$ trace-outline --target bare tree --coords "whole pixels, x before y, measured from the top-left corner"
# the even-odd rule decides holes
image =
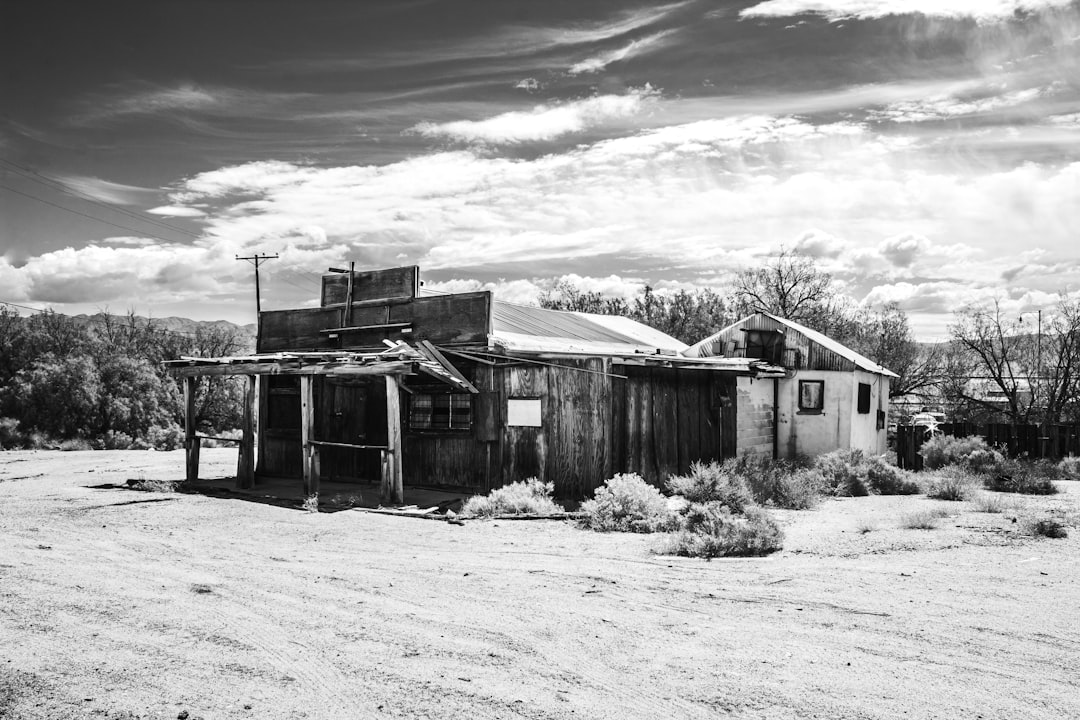
[[[1054,312],[1048,314],[1033,335],[1020,318],[1006,315],[997,300],[987,307],[970,307],[958,312],[956,322],[950,327],[955,353],[952,359],[950,394],[963,405],[990,413],[1003,413],[1010,421],[1019,423],[1058,422],[1077,415],[1080,363],[1080,300],[1063,296]]]
[[[851,347],[881,365],[897,373],[900,377],[890,382],[889,397],[899,397],[907,395],[926,395],[937,392],[945,377],[945,346],[941,344],[920,344],[913,337],[906,313],[895,303],[890,303],[875,311],[865,309],[857,315],[854,325],[854,336],[839,338]]]
[[[823,309],[831,316],[838,310],[831,305],[835,305],[839,294],[829,273],[820,270],[812,258],[801,255],[796,251],[782,247],[777,257],[762,267],[743,270],[735,278],[732,293],[738,307],[744,313],[767,312],[789,320],[810,325],[817,319],[821,319]]]

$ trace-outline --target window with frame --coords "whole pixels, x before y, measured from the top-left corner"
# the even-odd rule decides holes
[[[470,394],[452,393],[416,393],[409,396],[409,428],[413,430],[434,431],[459,430],[470,430],[472,425],[472,403]]]
[[[823,409],[824,391],[824,380],[799,380],[799,410],[805,412],[816,412],[820,413]]]
[[[300,430],[301,421],[300,378],[295,376],[270,375],[267,381],[268,396],[267,401],[267,410],[268,416],[266,424],[267,429],[282,430]]]
[[[857,411],[861,414],[869,414],[871,407],[871,385],[869,384],[860,382],[858,385],[858,390]]]

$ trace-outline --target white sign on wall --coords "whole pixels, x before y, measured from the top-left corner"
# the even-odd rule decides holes
[[[541,399],[508,399],[507,426],[530,427],[541,427]]]

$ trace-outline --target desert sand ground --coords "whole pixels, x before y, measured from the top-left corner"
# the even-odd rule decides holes
[[[784,551],[765,558],[706,561],[653,555],[657,536],[589,534],[561,521],[477,521],[459,525],[350,510],[326,514],[238,499],[96,487],[136,478],[180,479],[184,470],[182,452],[0,452],[0,718],[724,718],[1077,718],[1080,710],[1080,530],[1061,540],[1027,538],[1012,520],[1036,509],[1074,514],[1080,505],[1080,487],[1062,482],[1063,494],[1050,498],[1006,498],[1019,506],[1001,515],[977,514],[964,505],[915,497],[830,500],[809,511],[777,513],[787,533]],[[900,517],[919,508],[945,506],[953,513],[934,530],[900,529]],[[203,477],[226,476],[235,471],[235,450],[203,450]]]

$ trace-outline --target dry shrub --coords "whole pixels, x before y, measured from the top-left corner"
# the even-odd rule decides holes
[[[865,496],[870,493],[866,483],[866,474],[865,469],[866,457],[860,449],[839,449],[817,457],[813,467],[820,473],[824,480],[826,489],[836,496]]]
[[[72,438],[60,442],[57,447],[62,451],[82,451],[94,449],[89,441],[83,438]],[[36,433],[31,436],[34,448],[51,447],[52,443],[47,440],[41,440],[37,438]]]
[[[957,437],[937,435],[923,444],[920,449],[925,469],[936,469],[951,465],[962,465],[975,472],[984,474],[995,472],[1004,461],[1004,457],[998,452],[988,446],[982,438],[977,436]]]
[[[742,479],[740,484],[748,488],[753,499],[758,504],[790,509],[807,509],[816,505],[825,490],[825,481],[821,474],[805,465],[784,460],[775,460],[761,453],[750,453],[724,461],[720,472]],[[707,498],[703,501],[722,498]]]
[[[183,482],[182,480],[167,480],[151,478],[146,478],[140,474],[139,479],[127,481],[128,486],[135,490],[151,492],[174,493]]]
[[[554,488],[553,483],[545,483],[536,478],[530,478],[523,481],[512,483],[493,490],[486,496],[473,496],[463,504],[460,515],[468,517],[491,517],[505,515],[552,515],[565,513],[565,509],[551,498]]]
[[[1055,465],[1048,463],[1037,463],[1020,460],[1010,460],[1003,463],[999,471],[985,478],[984,484],[987,489],[998,492],[1038,495],[1046,495],[1055,494],[1059,491],[1052,480],[1059,474]]]
[[[901,517],[900,522],[901,527],[907,529],[936,529],[938,520],[949,515],[948,511],[942,508],[920,511],[907,514]]]
[[[1060,460],[1058,467],[1060,480],[1080,480],[1080,457],[1070,456]]]
[[[657,532],[671,530],[678,526],[678,518],[669,508],[668,501],[659,490],[634,473],[617,474],[594,491],[594,498],[581,503],[580,510],[583,514],[580,523],[582,527],[602,532]]]
[[[660,551],[664,554],[708,558],[732,556],[757,556],[766,555],[781,549],[783,540],[783,533],[777,522],[762,508],[746,507],[742,516],[736,515],[726,506],[716,501],[692,504],[686,513],[684,530],[680,532]]]
[[[890,464],[880,457],[874,456],[867,459],[865,465],[866,483],[871,491],[880,495],[906,495],[917,494],[921,492],[920,484],[914,480],[912,473]]]
[[[681,496],[691,503],[706,503],[715,502],[726,506],[735,513],[741,513],[744,508],[753,504],[754,500],[746,476],[747,468],[739,463],[745,463],[744,458],[733,458],[721,464],[714,461],[707,463],[693,462],[687,476],[671,476],[667,482],[667,489],[673,494]]]
[[[926,495],[930,498],[949,501],[963,501],[971,497],[979,481],[959,468],[951,467],[929,473],[930,479],[927,484]]]
[[[1068,532],[1064,524],[1055,518],[1051,517],[1043,517],[1041,518],[1034,518],[1025,523],[1025,529],[1031,536],[1059,539],[1068,537]]]
[[[1000,496],[988,493],[982,492],[973,497],[971,503],[971,507],[972,511],[981,513],[996,514],[1004,513],[1009,507],[1002,500]]]

